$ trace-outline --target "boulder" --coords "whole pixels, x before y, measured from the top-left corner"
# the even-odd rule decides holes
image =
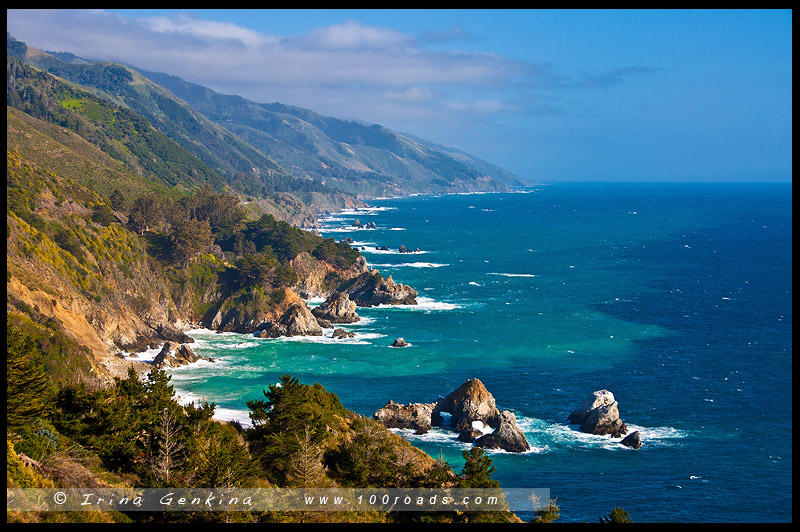
[[[470,427],[459,432],[457,439],[460,441],[467,443],[473,443],[477,439],[483,437],[484,433],[477,429]]]
[[[579,425],[581,432],[600,435],[608,434],[616,438],[627,434],[627,428],[621,420],[619,415],[618,404],[611,392],[607,390],[600,390],[594,392],[584,400],[580,407],[569,415],[567,421],[572,424]]]
[[[356,312],[357,305],[349,297],[346,293],[338,292],[333,292],[322,304],[311,311],[314,316],[319,319],[327,320],[331,323],[352,323],[360,321],[360,318]]]
[[[255,333],[257,337],[264,338],[276,338],[284,336],[287,336],[287,330],[285,326],[283,326],[276,322],[272,321],[269,321],[262,324],[262,328]]]
[[[387,405],[375,412],[373,418],[381,423],[388,428],[394,428],[411,429],[415,430],[417,434],[423,434],[431,429],[432,423],[432,416],[435,403],[413,403],[406,405],[395,403],[391,400]]]
[[[634,449],[639,449],[642,443],[641,440],[641,436],[639,431],[634,431],[623,439],[620,443],[625,446],[630,447]]]
[[[408,344],[402,337],[398,337],[400,338],[395,339],[393,343],[390,345],[393,347],[404,347],[408,346]]]
[[[340,339],[351,338],[355,338],[355,333],[350,331],[346,331],[341,328],[336,328],[332,334],[332,338]]]

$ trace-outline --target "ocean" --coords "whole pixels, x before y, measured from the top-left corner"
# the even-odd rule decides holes
[[[433,402],[471,378],[480,378],[501,409],[513,411],[532,448],[523,455],[491,451],[495,478],[505,488],[549,488],[561,510],[561,522],[596,522],[616,507],[626,508],[634,522],[792,522],[792,184],[667,184],[587,183],[546,185],[507,193],[411,196],[370,201],[371,208],[336,213],[324,219],[321,235],[338,239],[352,237],[372,267],[419,291],[419,306],[358,308],[363,321],[342,327],[357,333],[354,339],[310,338],[261,339],[246,335],[198,330],[189,332],[196,353],[216,359],[172,370],[172,383],[183,400],[215,401],[217,418],[248,422],[245,400],[263,398],[262,391],[288,372],[308,384],[319,382],[351,410],[369,416],[388,402]],[[643,446],[635,451],[601,436],[585,435],[564,421],[592,390],[610,389],[618,401],[622,421],[642,434]],[[396,431],[435,458],[441,456],[459,473],[464,463],[460,451],[470,448],[445,429],[436,429],[424,435]],[[389,346],[399,336],[411,345],[402,349]],[[358,229],[351,224],[375,222],[375,229]],[[399,254],[400,244],[420,252]]]

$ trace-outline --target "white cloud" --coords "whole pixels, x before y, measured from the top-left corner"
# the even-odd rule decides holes
[[[386,50],[416,45],[416,39],[412,36],[392,29],[367,26],[353,20],[349,20],[344,23],[314,30],[308,36],[299,38],[298,41],[321,49],[338,50]]]
[[[275,39],[255,31],[244,28],[231,23],[200,20],[183,15],[179,15],[171,18],[165,17],[152,17],[141,20],[144,26],[158,33],[171,33],[215,40],[229,40],[238,41],[245,46],[257,46],[276,41]]]

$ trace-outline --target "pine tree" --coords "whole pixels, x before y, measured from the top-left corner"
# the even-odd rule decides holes
[[[42,365],[40,352],[33,338],[19,329],[7,320],[7,425],[12,429],[22,427],[37,418],[46,416],[48,409],[47,397],[48,379]]]
[[[500,486],[499,482],[490,478],[491,473],[495,471],[492,461],[485,453],[484,449],[478,447],[474,447],[468,451],[463,451],[462,455],[466,461],[461,476],[460,487],[467,488],[495,488]]]
[[[322,448],[317,444],[313,443],[311,430],[309,426],[305,426],[302,435],[295,435],[299,449],[292,454],[291,461],[291,466],[287,475],[287,484],[291,487],[306,488],[319,487],[323,487],[329,484],[328,478],[322,460]]]
[[[619,507],[615,507],[610,514],[606,517],[600,516],[600,523],[633,523],[627,511]]]

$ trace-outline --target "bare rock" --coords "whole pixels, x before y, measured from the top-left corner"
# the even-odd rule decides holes
[[[571,413],[568,417],[568,422],[580,426],[580,432],[601,435],[609,434],[613,437],[621,437],[627,433],[627,427],[621,420],[619,415],[618,404],[611,392],[607,390],[600,390],[594,392],[584,400],[580,407]]]
[[[340,287],[357,306],[368,307],[377,306],[382,304],[397,305],[413,305],[417,304],[416,298],[418,294],[416,290],[406,285],[395,283],[391,276],[384,279],[377,270],[372,270],[362,274]]]
[[[639,431],[635,431],[624,438],[620,443],[625,446],[630,447],[634,449],[638,449],[641,447],[642,443],[641,439],[641,435]]]
[[[422,403],[413,403],[406,405],[395,403],[391,400],[387,405],[375,412],[373,418],[381,423],[388,428],[396,428],[411,429],[415,430],[417,434],[423,434],[431,429],[432,423],[432,415],[435,403],[426,404]]]
[[[157,368],[172,367],[178,367],[202,360],[214,361],[211,358],[198,356],[188,345],[182,344],[178,344],[175,342],[166,342],[161,351],[154,359],[152,364]]]
[[[314,316],[318,319],[328,320],[331,323],[352,323],[360,321],[360,318],[356,312],[357,305],[349,297],[346,293],[340,292],[333,292],[322,304],[311,311]]]
[[[516,425],[515,418],[512,413],[505,411],[502,413],[511,415],[500,415],[500,424],[492,433],[481,436],[474,442],[474,446],[491,449],[502,449],[509,452],[520,453],[530,450],[530,446],[521,429]]]
[[[496,428],[499,412],[496,406],[494,397],[487,390],[479,379],[470,379],[437,403],[436,412],[446,412],[451,414],[451,425],[457,428],[462,419],[470,423],[474,421],[481,421]]]
[[[390,345],[393,347],[404,347],[408,346],[408,344],[402,337],[398,337],[400,338],[395,339],[393,343]]]
[[[336,328],[332,334],[332,338],[340,339],[353,338],[355,337],[355,333],[351,331],[346,331],[341,328]]]

